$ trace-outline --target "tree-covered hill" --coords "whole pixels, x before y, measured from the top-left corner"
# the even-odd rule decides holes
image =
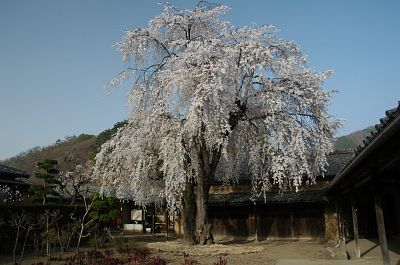
[[[1,164],[19,169],[25,171],[32,176],[37,172],[36,163],[47,159],[57,160],[59,163],[59,168],[61,171],[66,170],[72,170],[77,164],[84,165],[92,160],[97,152],[100,146],[106,141],[116,132],[118,128],[124,125],[126,121],[115,123],[113,128],[108,129],[102,132],[98,135],[93,135],[83,134],[76,136],[69,136],[62,140],[57,140],[57,142],[51,145],[44,147],[35,147],[3,161],[0,161]],[[36,182],[35,178],[31,178],[31,181]]]
[[[37,147],[33,148],[1,162],[1,164],[19,169],[25,171],[32,176],[38,171],[35,164],[39,161],[42,161],[46,159],[50,159],[59,161],[59,170],[70,170],[75,167],[76,164],[84,163],[90,159],[92,147],[96,141],[96,136],[92,135],[83,135],[68,137],[64,140],[59,140],[55,143],[46,147]]]
[[[46,159],[54,159],[60,162],[59,170],[70,170],[78,164],[85,164],[89,161],[91,161],[99,149],[100,146],[109,139],[116,132],[118,128],[124,125],[126,121],[115,123],[113,128],[108,129],[102,132],[98,135],[92,135],[82,134],[78,136],[74,136],[66,137],[65,140],[59,140],[52,145],[45,147],[36,147],[19,154],[6,160],[0,162],[2,164],[23,170],[32,175],[37,171],[36,162],[45,160]],[[354,132],[348,135],[338,137],[335,143],[335,150],[353,150],[368,136],[375,127],[371,126],[368,128]]]
[[[347,135],[343,136],[337,138],[335,144],[335,149],[338,150],[354,150],[357,146],[362,144],[363,140],[368,136],[369,136],[374,129],[374,126],[370,126],[366,128],[365,129],[356,131]]]

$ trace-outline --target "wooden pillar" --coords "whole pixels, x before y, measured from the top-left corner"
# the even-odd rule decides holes
[[[293,208],[291,208],[290,215],[290,221],[291,237],[293,239],[295,239],[294,226],[294,217]]]
[[[388,247],[387,242],[385,227],[384,218],[382,207],[380,192],[376,186],[376,183],[372,183],[372,187],[374,200],[376,216],[376,217],[379,239],[382,255],[384,265],[390,265],[390,260]]]
[[[142,207],[141,214],[142,216],[141,217],[142,221],[141,219],[142,225],[142,233],[146,233],[145,220],[145,213],[143,208]]]
[[[169,210],[165,209],[165,219],[166,235],[166,239],[168,242],[169,232],[169,216],[168,211]]]
[[[340,244],[344,244],[346,243],[345,228],[344,216],[343,209],[343,204],[342,206],[343,201],[340,199],[336,202],[337,215],[339,234],[339,242]]]
[[[338,242],[340,246],[344,241],[343,241],[341,229],[342,229],[341,224],[341,211],[339,207],[339,202],[337,199],[335,202],[336,214],[337,222],[338,236],[339,234]]]
[[[152,219],[152,226],[151,231],[152,229],[152,235],[155,236],[155,218],[156,210],[156,206],[157,205],[153,204],[153,208]]]
[[[255,202],[254,207],[254,211],[255,219],[254,217],[255,225],[254,223],[255,227],[255,242],[259,242],[259,221],[257,205]]]
[[[395,197],[396,211],[397,217],[396,215],[397,221],[397,234],[400,235],[400,197],[399,193],[394,193],[393,196]]]
[[[224,235],[228,235],[230,233],[226,232],[228,231],[228,224],[229,214],[227,210],[227,205],[225,201],[224,203],[224,220],[223,218],[224,226]]]
[[[355,191],[351,190],[350,195],[352,212],[353,228],[354,235],[355,247],[356,258],[360,258],[361,257],[360,252],[359,235],[358,226],[357,209],[356,204],[354,198],[354,192]]]

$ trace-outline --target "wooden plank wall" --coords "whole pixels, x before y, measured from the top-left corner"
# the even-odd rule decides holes
[[[290,205],[285,204],[276,206],[268,205],[257,206],[259,213],[258,219],[259,225],[259,230],[258,235],[260,240],[275,239],[313,239],[320,240],[325,239],[325,225],[324,206]],[[256,231],[256,220],[253,204],[246,206],[210,206],[210,220],[212,224],[212,232],[215,238],[246,239],[254,239]]]

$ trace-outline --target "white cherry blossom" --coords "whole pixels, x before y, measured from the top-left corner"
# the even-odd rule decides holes
[[[218,179],[228,183],[244,176],[251,178],[255,195],[264,193],[275,185],[283,190],[299,188],[305,179],[314,182],[317,175],[322,174],[327,163],[326,154],[331,152],[333,135],[338,124],[327,112],[331,92],[322,88],[324,80],[330,75],[330,71],[319,73],[307,67],[306,58],[295,43],[278,38],[276,28],[268,25],[238,28],[219,18],[228,7],[200,4],[193,10],[179,10],[171,5],[166,5],[163,13],[150,21],[147,28],[126,31],[124,37],[116,45],[128,67],[110,82],[109,89],[126,80],[132,80],[132,86],[127,97],[131,111],[127,125],[120,129],[101,149],[96,158],[95,174],[100,180],[102,193],[115,193],[120,199],[133,199],[137,204],[145,205],[151,202],[161,203],[165,198],[171,208],[179,207],[185,187],[189,182],[199,187],[206,178],[205,188],[207,195],[211,181]]]

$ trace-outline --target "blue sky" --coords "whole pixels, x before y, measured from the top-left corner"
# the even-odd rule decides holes
[[[0,159],[4,159],[36,146],[46,146],[65,136],[84,133],[96,134],[125,118],[127,114],[124,104],[127,91],[122,87],[109,96],[103,86],[124,68],[122,58],[112,46],[123,36],[123,30],[146,26],[147,22],[163,10],[155,1],[126,1],[39,0],[35,1],[5,0],[0,3]],[[400,73],[400,1],[333,1],[307,0],[248,1],[214,1],[228,5],[231,9],[225,17],[237,26],[249,25],[253,22],[260,24],[272,24],[281,29],[279,36],[285,39],[294,40],[308,56],[308,65],[318,71],[332,69],[335,73],[327,82],[325,87],[339,91],[332,99],[330,111],[336,118],[346,119],[345,125],[337,134],[342,135],[377,123],[386,110],[397,106],[400,95],[398,80]],[[192,8],[199,1],[169,1],[181,9]]]

